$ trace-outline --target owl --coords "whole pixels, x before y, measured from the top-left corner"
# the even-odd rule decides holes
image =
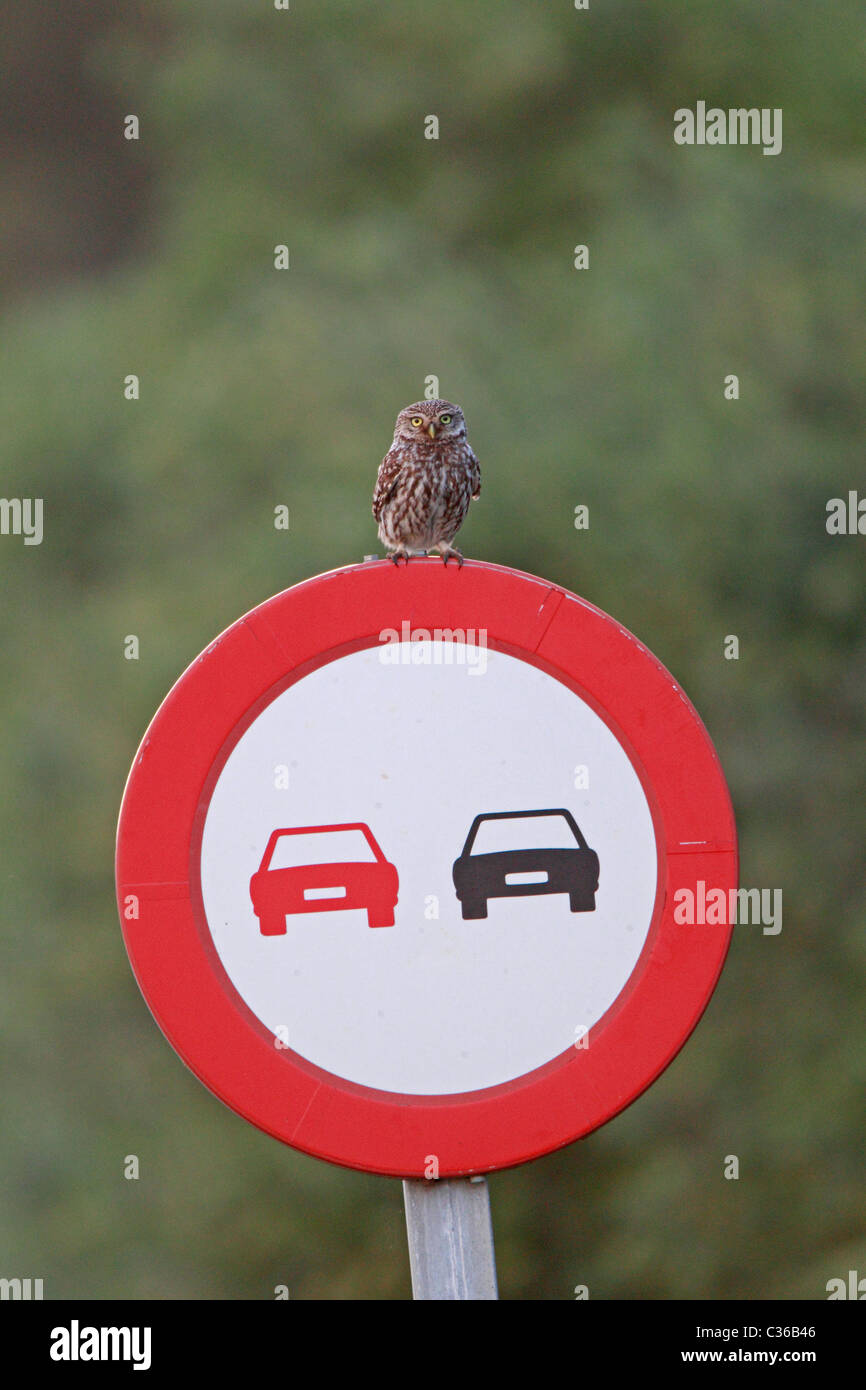
[[[371,508],[378,523],[378,534],[393,562],[430,551],[438,551],[447,566],[449,558],[456,558],[460,567],[464,557],[450,544],[468,512],[470,501],[480,496],[481,482],[479,462],[468,443],[462,408],[439,398],[408,405],[397,416],[392,446],[380,465]]]

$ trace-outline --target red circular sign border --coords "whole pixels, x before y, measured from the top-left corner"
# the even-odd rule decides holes
[[[736,836],[729,795],[714,749],[698,716],[666,669],[620,624],[582,599],[529,574],[470,560],[459,571],[431,558],[398,569],[377,561],[323,574],[272,598],[233,624],[183,673],[153,718],[130,773],[119,821],[117,863],[118,902],[127,950],[142,992],[163,1032],[193,1072],[226,1104],[266,1132],[298,1149],[341,1165],[399,1177],[425,1177],[435,1157],[440,1178],[495,1170],[528,1161],[580,1138],[619,1113],[657,1078],[687,1040],[711,996],[730,942],[731,927],[675,924],[672,888],[687,888],[702,876],[727,892],[737,884]],[[651,810],[659,855],[659,875],[653,919],[635,969],[612,1006],[590,1032],[587,1047],[572,1048],[520,1078],[480,1091],[444,1096],[400,1096],[339,1079],[276,1043],[229,982],[206,927],[198,874],[201,833],[212,789],[226,758],[249,724],[277,695],[320,665],[373,644],[408,617],[414,630],[485,628],[488,644],[541,668],[587,702],[613,731],[636,769]],[[208,723],[207,753],[199,753],[200,721]],[[696,762],[703,793],[695,800],[695,776],[684,775]],[[136,900],[139,917],[127,915],[130,895]],[[184,731],[197,737],[185,749]],[[656,1043],[646,1061],[647,1037]]]

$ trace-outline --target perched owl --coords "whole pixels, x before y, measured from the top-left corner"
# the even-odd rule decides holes
[[[446,564],[453,556],[461,566],[464,558],[450,543],[465,519],[471,499],[479,497],[481,485],[480,465],[467,440],[462,408],[439,398],[408,405],[397,416],[392,446],[380,465],[371,508],[378,523],[378,533],[393,563],[435,549]]]

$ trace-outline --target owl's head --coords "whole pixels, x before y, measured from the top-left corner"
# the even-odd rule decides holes
[[[422,442],[432,445],[439,441],[465,438],[466,430],[463,412],[459,406],[441,399],[419,401],[406,407],[398,414],[395,426],[394,440]]]

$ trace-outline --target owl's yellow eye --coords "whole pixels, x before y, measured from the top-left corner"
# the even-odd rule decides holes
[[[422,417],[416,417],[411,418],[411,423],[413,427],[418,428],[424,423]]]
[[[447,424],[451,423],[452,417],[449,413],[444,415],[440,416],[440,422],[443,424]]]

